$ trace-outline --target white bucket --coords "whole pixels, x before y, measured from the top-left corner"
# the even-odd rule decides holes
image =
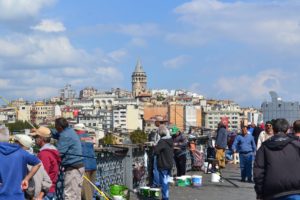
[[[220,182],[220,178],[221,178],[219,174],[217,173],[212,173],[211,176],[211,182],[215,182],[216,183]]]

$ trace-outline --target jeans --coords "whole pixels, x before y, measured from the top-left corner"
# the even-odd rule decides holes
[[[160,177],[159,172],[157,166],[157,156],[154,156],[153,159],[153,186],[158,187],[160,186]]]
[[[225,156],[227,160],[233,160],[233,151],[230,149],[229,149],[225,151]]]
[[[169,200],[169,186],[168,182],[169,176],[171,172],[170,170],[159,170],[160,186],[161,184],[162,194],[162,200]]]
[[[47,193],[46,197],[45,195],[43,199],[44,200],[55,200],[56,198],[55,193]]]
[[[248,181],[251,181],[252,179],[252,169],[253,153],[251,152],[246,154],[241,154],[240,152],[239,156],[240,162],[241,176],[242,180],[248,179]]]

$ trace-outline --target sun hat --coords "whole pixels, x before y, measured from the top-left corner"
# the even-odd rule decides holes
[[[33,141],[31,137],[27,135],[23,134],[17,134],[14,136],[14,140],[17,141],[25,147],[29,149],[32,147],[33,143]]]
[[[85,125],[81,123],[77,124],[74,125],[74,130],[81,131],[85,131],[86,129]]]
[[[37,129],[35,129],[35,131],[31,133],[30,134],[30,135],[35,136],[40,135],[38,136],[47,137],[51,137],[51,130],[49,128],[42,126],[41,126]]]

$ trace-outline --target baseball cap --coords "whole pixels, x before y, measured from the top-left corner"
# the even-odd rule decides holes
[[[30,135],[35,136],[40,135],[38,136],[47,137],[51,137],[51,130],[49,128],[42,126],[40,126],[40,127],[30,134]]]

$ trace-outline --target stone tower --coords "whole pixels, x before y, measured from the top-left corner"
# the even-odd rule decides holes
[[[140,95],[142,93],[147,91],[147,78],[146,74],[143,69],[141,64],[140,60],[138,60],[136,65],[135,70],[132,74],[132,93],[134,97],[136,97]]]

